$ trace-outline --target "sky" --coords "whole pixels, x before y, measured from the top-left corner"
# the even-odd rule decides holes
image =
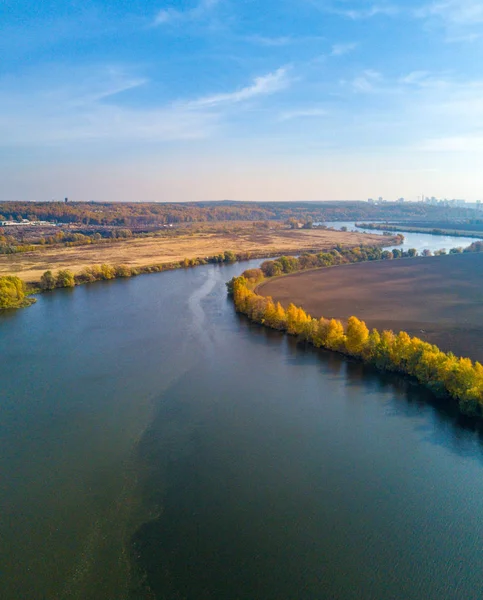
[[[288,200],[352,200],[373,197],[417,199],[421,195],[471,200],[483,199],[483,0],[196,0],[0,0],[0,200],[62,199],[107,201]]]

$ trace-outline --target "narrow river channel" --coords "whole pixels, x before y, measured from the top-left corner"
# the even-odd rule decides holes
[[[381,374],[333,354],[300,347],[293,339],[257,327],[236,315],[225,291],[225,282],[255,262],[221,267],[209,266],[92,285],[41,296],[31,309],[0,314],[0,597],[4,600],[115,600],[143,598],[202,600],[370,600],[480,600],[483,594],[483,448],[481,431],[457,418],[448,406],[435,407],[430,394],[400,377]]]

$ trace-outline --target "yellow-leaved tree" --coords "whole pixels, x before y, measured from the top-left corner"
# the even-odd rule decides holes
[[[369,331],[365,323],[354,316],[351,316],[348,320],[346,331],[346,337],[345,344],[347,352],[351,355],[361,357],[369,339]]]

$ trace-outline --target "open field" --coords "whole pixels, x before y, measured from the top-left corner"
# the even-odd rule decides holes
[[[339,244],[344,246],[394,244],[394,239],[390,237],[383,238],[379,235],[319,230],[279,230],[248,228],[235,232],[228,229],[227,232],[186,234],[168,238],[136,238],[110,244],[101,244],[71,247],[42,247],[35,251],[10,255],[0,255],[0,275],[15,274],[25,281],[34,282],[39,280],[45,270],[71,269],[75,273],[94,264],[124,264],[135,267],[182,261],[185,258],[208,257],[229,250],[238,253],[247,253],[271,256],[296,253],[313,250],[318,251],[331,248]]]
[[[258,293],[271,296],[286,307],[291,302],[302,307],[314,317],[323,317],[345,320],[352,315],[364,320],[369,328],[402,330],[460,356],[468,356],[483,363],[483,252],[434,257],[372,262],[340,266],[295,274],[275,279],[258,286]]]

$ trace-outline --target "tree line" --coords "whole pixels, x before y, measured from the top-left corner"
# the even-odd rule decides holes
[[[286,310],[279,302],[275,303],[271,297],[260,296],[252,290],[253,286],[265,278],[262,269],[251,269],[239,277],[233,278],[227,286],[232,295],[237,312],[245,314],[254,322],[296,336],[318,348],[323,348],[354,357],[381,370],[397,372],[415,377],[417,381],[428,388],[438,397],[449,397],[457,401],[461,412],[470,416],[483,417],[483,366],[478,362],[473,363],[470,358],[459,358],[415,337],[411,337],[405,332],[394,333],[390,330],[379,331],[375,329],[369,330],[365,323],[352,315],[345,326],[340,320],[322,318],[314,319],[301,308],[291,303]]]
[[[287,256],[283,256],[274,260],[267,260],[261,264],[260,269],[264,277],[272,277],[284,274],[288,274],[303,270],[333,266],[360,262],[380,260],[390,260],[410,257],[414,257],[418,255],[416,249],[410,249],[406,251],[396,248],[391,251],[375,246],[369,246],[361,245],[356,247],[350,248],[338,246],[331,250],[317,253],[303,253],[300,257]],[[402,242],[403,236],[400,236]]]
[[[231,251],[225,251],[213,256],[204,258],[186,258],[182,261],[135,267],[123,264],[117,265],[103,264],[90,266],[75,274],[70,269],[63,269],[54,273],[50,270],[44,272],[38,285],[40,291],[49,291],[59,288],[69,288],[97,281],[106,281],[119,278],[127,278],[143,274],[153,273],[184,268],[191,268],[207,264],[231,263],[240,260],[247,260],[251,257],[247,253],[237,254]]]
[[[331,250],[318,253],[303,253],[300,257],[286,256],[263,262],[260,267],[262,276],[271,277],[293,273],[303,270],[327,267],[360,262],[379,260],[392,260],[406,258],[437,256],[449,254],[456,254],[483,251],[483,242],[478,241],[465,248],[460,247],[450,249],[448,253],[445,249],[433,251],[424,248],[420,255],[415,248],[404,250],[397,248],[390,250],[385,250],[381,247],[360,245],[352,248],[338,246]],[[400,240],[403,241],[404,237],[400,234]]]
[[[153,203],[137,202],[133,203],[69,202],[24,202],[10,201],[0,203],[0,220],[22,220],[20,219],[55,221],[61,223],[81,223],[87,225],[98,225],[129,226],[202,222],[231,221],[287,220],[293,218],[301,222],[333,221],[366,219],[371,220],[387,219],[394,220],[412,218],[454,218],[469,217],[475,212],[470,209],[434,207],[420,203],[409,203],[401,204],[391,203],[375,206],[365,202],[237,202],[233,201],[189,203]]]

